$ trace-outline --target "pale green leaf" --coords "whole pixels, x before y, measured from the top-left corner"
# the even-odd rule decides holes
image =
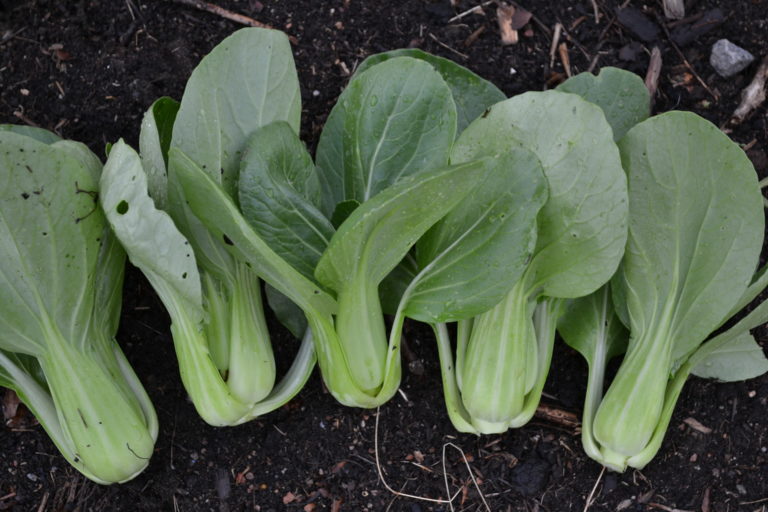
[[[246,154],[243,160],[238,187],[240,204],[243,216],[253,228],[273,250],[307,278],[313,279],[315,266],[329,242],[335,230],[319,209],[321,198],[320,186],[312,160],[302,142],[287,123],[279,121],[258,129],[248,141]]]
[[[613,131],[614,140],[619,141],[631,127],[648,118],[650,114],[650,95],[642,79],[634,73],[613,67],[606,67],[601,69],[600,73],[596,76],[588,72],[581,73],[568,79],[557,87],[558,91],[577,94],[586,100],[597,105],[603,109],[605,116]]]
[[[254,130],[276,120],[285,120],[298,133],[301,109],[299,85],[289,40],[285,34],[279,31],[259,28],[246,28],[237,31],[217,45],[196,67],[188,81],[174,125],[171,146],[182,151],[217,183],[221,183],[227,193],[234,197],[240,162],[246,141]]]
[[[9,131],[17,134],[26,136],[45,144],[52,144],[61,140],[62,140],[59,136],[48,130],[41,128],[24,125],[0,124],[0,132]]]
[[[501,153],[520,144],[534,152],[542,163],[549,186],[549,199],[539,214],[536,250],[526,274],[530,291],[553,297],[570,298],[582,296],[593,292],[609,279],[616,269],[622,256],[626,238],[627,199],[626,180],[610,128],[600,108],[574,95],[554,91],[526,93],[496,104],[484,115],[472,123],[458,139],[452,158],[453,162],[465,161],[482,156]]]
[[[168,97],[163,97],[158,99],[152,104],[143,117],[139,139],[140,154],[144,171],[147,175],[148,191],[158,208],[164,210],[166,206],[167,194],[167,167],[168,159],[167,154],[170,146],[174,122],[180,106],[178,102]]]
[[[8,131],[0,133],[0,259],[3,263],[0,274],[0,348],[29,354],[40,354],[45,348],[44,326],[55,323],[66,338],[76,344],[86,343],[88,327],[93,306],[93,269],[98,256],[105,223],[96,201],[97,183],[88,167],[71,156],[70,152],[40,142],[29,137]]]
[[[240,261],[245,261],[257,275],[289,298],[303,309],[313,308],[319,312],[330,314],[335,312],[335,301],[314,283],[307,279],[276,254],[247,223],[228,194],[198,166],[178,149],[171,148],[169,155],[169,192],[175,193],[184,198],[193,215],[202,223],[212,243],[216,240]]]
[[[734,338],[728,343],[709,353],[706,358],[693,368],[692,373],[698,377],[714,379],[729,382],[747,380],[761,375],[768,372],[768,362],[762,349],[756,342],[753,336],[748,333],[744,333]]]
[[[320,282],[332,289],[339,290],[360,275],[364,275],[367,282],[378,284],[404,257],[420,236],[460,201],[483,177],[486,169],[484,161],[473,161],[468,163],[436,170],[405,179],[383,191],[356,209],[339,228],[317,266],[315,274]]]
[[[121,140],[114,145],[104,169],[100,185],[100,201],[108,220],[118,238],[127,251],[130,261],[145,274],[166,305],[176,304],[185,309],[187,317],[198,323],[202,322],[204,315],[200,275],[198,271],[195,255],[188,241],[178,230],[171,219],[164,211],[158,210],[147,192],[147,179],[139,155]]]
[[[368,56],[356,70],[356,75],[361,73],[382,62],[401,56],[410,57],[425,61],[432,65],[440,74],[450,88],[457,110],[457,135],[461,133],[470,123],[484,112],[490,106],[506,99],[505,94],[490,82],[480,77],[466,68],[450,60],[430,54],[418,49],[400,49]]]
[[[323,189],[323,211],[328,218],[341,201],[353,199],[363,203],[402,178],[446,165],[450,148],[456,134],[456,108],[449,88],[438,72],[428,63],[407,57],[398,57],[382,63],[353,79],[339,98],[327,121],[319,141],[316,158],[319,175]]]
[[[633,128],[620,143],[623,163],[628,174],[630,199],[630,234],[621,274],[615,280],[627,302],[631,332],[639,338],[657,328],[665,310],[670,309],[668,331],[675,359],[695,349],[723,320],[751,282],[762,245],[764,220],[762,199],[753,167],[743,151],[715,126],[694,114],[671,112],[650,119]]]
[[[536,217],[547,199],[547,186],[540,160],[531,152],[523,148],[515,148],[505,153],[486,160],[489,170],[483,182],[468,194],[462,202],[435,225],[419,240],[416,252],[421,271],[410,287],[405,312],[407,316],[429,323],[451,321],[471,317],[489,309],[500,301],[520,278],[532,255],[536,242]]]

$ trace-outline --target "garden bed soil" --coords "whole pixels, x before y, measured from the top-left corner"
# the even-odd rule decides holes
[[[156,405],[162,427],[150,467],[130,483],[105,487],[87,481],[67,465],[39,426],[19,412],[0,431],[0,510],[27,511],[237,511],[254,510],[411,511],[448,510],[448,506],[395,496],[379,481],[374,458],[375,412],[339,406],[323,387],[317,370],[298,397],[278,411],[237,428],[212,428],[200,420],[181,386],[164,307],[141,274],[128,268],[119,340]],[[445,414],[436,350],[431,332],[407,323],[403,390],[380,410],[379,452],[387,483],[399,492],[445,499],[444,470],[451,490],[459,490],[456,510],[484,510],[459,452],[445,444],[460,446],[492,511],[581,511],[597,481],[589,511],[687,510],[704,512],[761,511],[768,507],[768,376],[741,383],[719,384],[693,379],[685,387],[659,455],[645,470],[601,474],[601,467],[584,455],[575,428],[540,415],[525,427],[498,436],[457,435]],[[760,58],[768,53],[768,0],[687,1],[692,16],[720,7],[725,20],[677,51],[663,29],[649,42],[616,20],[617,0],[596,0],[601,20],[595,23],[592,0],[520,2],[536,17],[520,31],[518,45],[501,45],[494,3],[455,22],[449,19],[480,2],[412,0],[388,1],[230,0],[217,4],[295,35],[294,53],[302,87],[303,111],[302,136],[312,150],[329,111],[357,65],[369,54],[401,47],[417,47],[454,60],[497,84],[507,95],[552,87],[566,75],[559,53],[550,56],[553,26],[562,23],[572,73],[614,64],[645,76],[652,46],[661,48],[662,64],[654,110],[689,109],[724,127],[758,64],[727,80],[716,75],[708,62],[711,44],[724,36]],[[85,143],[102,156],[105,144],[122,137],[135,146],[142,114],[156,97],[167,95],[180,99],[186,79],[202,55],[241,25],[172,1],[0,1],[0,122],[36,124]],[[580,414],[587,367],[576,353],[558,342],[543,402],[554,410]],[[761,177],[765,175],[768,132],[764,105],[742,125],[727,128],[735,141],[747,147]],[[298,343],[273,321],[271,325],[281,365],[284,369]],[[642,12],[658,27],[662,19],[661,1],[630,1],[624,3]],[[764,329],[756,334],[764,346],[768,338]]]

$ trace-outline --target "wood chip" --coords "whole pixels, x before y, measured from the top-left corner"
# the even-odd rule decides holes
[[[501,2],[497,8],[497,18],[501,37],[502,45],[509,45],[518,43],[519,37],[517,30],[513,28],[513,22],[515,14],[515,7],[502,3]]]
[[[753,79],[747,87],[742,91],[741,98],[741,102],[734,112],[730,120],[730,124],[739,124],[745,120],[749,115],[765,101],[766,97],[766,81],[768,81],[768,56],[763,58]]]
[[[705,426],[694,418],[690,417],[683,420],[683,422],[691,428],[703,434],[712,434],[712,429]]]
[[[580,427],[579,417],[574,413],[560,409],[541,403],[540,403],[535,413],[535,417],[543,419],[570,429],[575,429]]]
[[[284,495],[282,499],[283,504],[289,504],[297,500],[297,496],[293,493],[289,491],[289,492]]]
[[[652,50],[649,65],[645,79],[645,85],[648,90],[652,105],[658,88],[658,82],[662,67],[662,57],[661,52],[657,46],[654,46]]]
[[[664,0],[663,3],[664,12],[666,17],[672,19],[681,19],[685,17],[685,6],[683,0]]]

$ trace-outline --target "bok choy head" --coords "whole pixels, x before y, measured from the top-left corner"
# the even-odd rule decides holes
[[[92,481],[104,484],[130,480],[145,468],[153,452],[158,426],[155,411],[139,381],[114,339],[119,321],[125,254],[113,236],[97,203],[101,161],[82,144],[62,140],[47,131],[22,127],[2,126],[0,134],[0,252],[0,385],[12,388],[36,416],[66,460]]]
[[[391,273],[409,278],[402,262],[421,235],[460,201],[481,180],[485,167],[480,161],[452,167],[447,165],[449,152],[456,135],[456,105],[446,77],[458,72],[481,80],[459,66],[436,68],[429,55],[395,52],[367,60],[340,97],[327,122],[319,142],[316,169],[297,137],[278,124],[267,126],[252,141],[240,174],[240,201],[245,216],[264,239],[308,278],[315,279],[339,302],[335,317],[308,308],[303,308],[316,340],[318,359],[327,386],[337,399],[350,406],[374,407],[389,399],[398,387],[400,378],[399,331],[403,316],[397,315],[390,336],[386,333],[381,295],[383,283]]]
[[[549,198],[537,214],[535,246],[515,282],[499,303],[489,310],[459,324],[455,363],[446,364],[447,350],[442,350],[444,378],[447,406],[459,430],[481,433],[495,433],[526,423],[532,416],[538,404],[548,370],[554,341],[555,326],[563,300],[592,293],[609,279],[619,264],[626,239],[627,195],[626,182],[611,128],[600,108],[572,94],[550,91],[543,93],[531,92],[501,102],[493,106],[462,133],[453,149],[451,162],[460,162],[491,154],[503,154],[521,146],[538,157],[549,188]]]
[[[172,331],[183,383],[200,415],[211,425],[235,425],[281,406],[300,390],[315,364],[311,336],[306,336],[291,368],[277,385],[276,369],[262,304],[260,277],[298,304],[332,312],[335,301],[273,252],[248,226],[237,208],[237,188],[241,162],[253,134],[269,123],[281,121],[293,132],[298,131],[300,111],[299,87],[288,38],[283,33],[265,29],[242,29],[220,43],[193,71],[180,104],[168,98],[159,99],[148,111],[142,125],[140,156],[123,142],[114,145],[101,182],[104,210],[133,263],[144,271],[171,315]]]
[[[763,241],[764,225],[763,201],[753,167],[742,150],[715,126],[692,113],[671,112],[648,119],[632,128],[619,144],[629,183],[630,208],[628,245],[620,270],[612,282],[615,309],[630,331],[629,344],[621,366],[594,415],[591,428],[601,463],[620,471],[628,466],[642,468],[658,451],[683,383],[692,371],[718,376],[716,361],[723,357],[734,357],[734,352],[756,359],[752,365],[735,364],[722,378],[729,380],[752,377],[766,370],[764,358],[749,334],[749,329],[766,320],[765,303],[736,325],[703,345],[708,337],[760,293],[767,283],[764,270],[755,276]]]

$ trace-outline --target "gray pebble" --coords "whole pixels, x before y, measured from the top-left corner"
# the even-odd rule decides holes
[[[721,76],[725,78],[732,76],[743,70],[753,62],[755,58],[751,53],[725,39],[720,39],[713,45],[710,59],[710,63],[717,73]]]

